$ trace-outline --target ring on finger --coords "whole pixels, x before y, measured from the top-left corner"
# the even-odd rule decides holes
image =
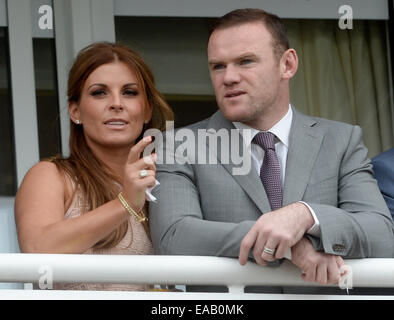
[[[143,178],[147,176],[147,170],[143,169],[144,170],[140,170],[139,174],[141,178]]]
[[[263,251],[268,254],[270,255],[274,255],[274,254],[276,250],[277,249],[272,249],[265,246],[264,245],[264,249]]]

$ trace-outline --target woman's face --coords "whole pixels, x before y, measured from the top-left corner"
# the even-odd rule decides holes
[[[152,113],[152,109],[147,102],[141,86],[134,72],[124,62],[115,62],[106,64],[100,66],[91,73],[85,82],[83,86],[79,103],[70,103],[69,108],[70,116],[73,121],[79,120],[84,130],[84,134],[88,144],[91,148],[95,149],[95,147],[114,148],[129,147],[135,144],[136,140],[142,132],[143,124],[150,121]]]

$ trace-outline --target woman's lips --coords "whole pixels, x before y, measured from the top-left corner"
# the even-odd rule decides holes
[[[119,120],[111,120],[104,122],[104,125],[109,128],[116,129],[122,129],[128,125],[128,123],[127,121]]]

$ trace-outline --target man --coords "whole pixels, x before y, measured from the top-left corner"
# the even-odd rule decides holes
[[[372,159],[373,169],[375,178],[377,179],[379,188],[386,202],[391,213],[392,217],[394,217],[394,148],[393,148],[380,154]]]
[[[303,271],[303,279],[324,284],[337,283],[344,258],[381,257],[392,257],[394,252],[393,222],[374,179],[359,127],[303,115],[290,105],[289,82],[296,72],[298,64],[297,53],[289,46],[284,26],[278,17],[257,9],[241,9],[229,13],[218,20],[209,38],[208,49],[209,70],[219,109],[211,118],[188,127],[196,136],[202,128],[210,132],[230,132],[251,129],[251,135],[238,140],[229,134],[231,148],[251,149],[252,167],[247,174],[233,175],[236,163],[223,161],[222,150],[217,150],[218,164],[180,163],[157,165],[157,175],[160,185],[153,191],[159,202],[150,204],[150,218],[153,243],[158,254],[207,255],[237,257],[243,266],[250,257],[262,266],[286,256]]]

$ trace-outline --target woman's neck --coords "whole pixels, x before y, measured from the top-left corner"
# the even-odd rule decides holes
[[[124,173],[124,169],[130,150],[131,146],[122,147],[114,148],[116,147],[111,148],[103,147],[95,145],[90,147],[95,156],[113,171],[117,175],[123,179]]]

